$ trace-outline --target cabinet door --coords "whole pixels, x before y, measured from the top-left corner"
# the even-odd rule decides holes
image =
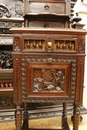
[[[46,56],[42,58],[43,57],[35,57],[37,56],[30,57],[26,56],[22,58],[22,82],[23,94],[22,92],[23,97],[25,97],[31,99],[33,98],[42,99],[46,98],[47,99],[55,98],[56,96],[56,99],[62,99],[67,100],[74,99],[75,90],[75,86],[76,66],[76,59],[59,57],[57,55],[56,57],[50,56],[51,57]]]

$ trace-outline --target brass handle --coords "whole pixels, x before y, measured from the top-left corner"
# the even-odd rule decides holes
[[[51,63],[52,62],[52,58],[48,58],[48,62]]]
[[[49,48],[51,48],[52,44],[52,42],[49,42],[47,43]]]

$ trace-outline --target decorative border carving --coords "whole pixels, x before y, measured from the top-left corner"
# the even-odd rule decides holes
[[[78,47],[79,49],[79,53],[85,53],[85,40],[84,35],[83,37],[79,37],[79,42],[77,43],[79,43]]]
[[[14,42],[13,47],[13,51],[15,51],[19,52],[20,50],[20,37],[14,37]]]
[[[0,23],[0,27],[5,28],[20,27],[22,27],[22,22],[6,22],[8,21],[4,22],[5,21],[1,22]]]
[[[78,57],[78,68],[77,68],[78,70],[77,71],[78,78],[79,80],[77,81],[77,85],[78,86],[76,91],[78,91],[78,93],[82,93],[83,89],[84,86],[83,86],[83,83],[84,83],[84,57]],[[82,104],[82,96],[80,95],[79,94],[77,95],[77,99],[76,101],[78,104]],[[80,81],[80,82],[79,82]]]
[[[14,94],[13,93],[14,97],[14,102],[22,104],[20,103],[22,103],[21,100],[21,76],[20,75],[21,71],[20,73],[21,69],[20,70],[21,65],[20,67],[21,61],[21,57],[17,55],[18,56],[14,56],[13,54],[13,62],[14,62],[13,66],[14,74],[13,72],[14,80],[13,86],[14,88],[14,92],[13,90]]]

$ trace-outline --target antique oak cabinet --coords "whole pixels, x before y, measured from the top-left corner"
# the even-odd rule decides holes
[[[13,74],[14,96],[14,102],[16,106],[16,111],[15,116],[16,126],[17,130],[25,130],[32,129],[34,128],[29,128],[28,120],[28,116],[29,112],[27,110],[27,105],[30,103],[61,103],[63,106],[63,110],[61,128],[63,130],[70,130],[67,120],[67,114],[66,112],[67,108],[67,104],[72,103],[73,105],[73,130],[78,130],[79,125],[80,107],[82,100],[83,85],[84,77],[84,72],[85,50],[85,36],[87,32],[86,31],[82,29],[78,29],[62,28],[61,29],[55,28],[32,28],[24,27],[22,28],[12,28],[11,30],[13,34]],[[23,122],[22,123],[22,118],[21,105],[23,102],[24,104]]]
[[[2,0],[0,4],[0,103],[0,121],[4,121],[9,119],[13,120],[14,118],[15,104],[14,106],[13,99],[13,66],[12,51],[13,41],[12,43],[13,36],[9,30],[10,28],[15,27],[22,27],[23,25],[26,27],[32,27],[37,28],[35,27],[50,28],[71,28],[69,27],[76,28],[82,28],[83,25],[82,25],[77,22],[81,20],[82,19],[78,17],[78,14],[73,20],[74,12],[74,6],[77,0]],[[32,103],[28,104],[28,109],[34,109],[35,113],[32,113],[30,111],[29,118],[53,116],[56,115],[60,115],[60,109],[62,112],[62,105],[60,105],[57,103],[46,103],[42,102],[44,103]],[[87,110],[81,105],[83,105],[81,102],[80,109],[80,114],[86,114],[87,112]],[[71,104],[72,103],[68,104],[67,110],[68,114],[71,114],[73,105]],[[41,112],[39,108],[39,107],[44,109],[42,110],[45,112]],[[81,96],[82,98],[82,94],[81,92]],[[49,108],[50,106],[50,110],[49,112]],[[39,112],[40,114],[37,113]],[[71,21],[72,18],[72,22]],[[7,117],[8,115],[8,119]]]

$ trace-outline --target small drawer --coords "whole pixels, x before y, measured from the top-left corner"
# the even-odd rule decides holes
[[[64,28],[65,26],[65,22],[64,21],[60,22],[62,21],[30,21],[29,23],[29,27],[37,27],[50,28]]]
[[[59,3],[55,3],[41,2],[32,2],[31,4],[30,2],[29,8],[29,12],[32,13],[42,13],[46,12],[47,14],[47,12],[51,13],[64,14],[65,14],[65,3],[63,2]]]

